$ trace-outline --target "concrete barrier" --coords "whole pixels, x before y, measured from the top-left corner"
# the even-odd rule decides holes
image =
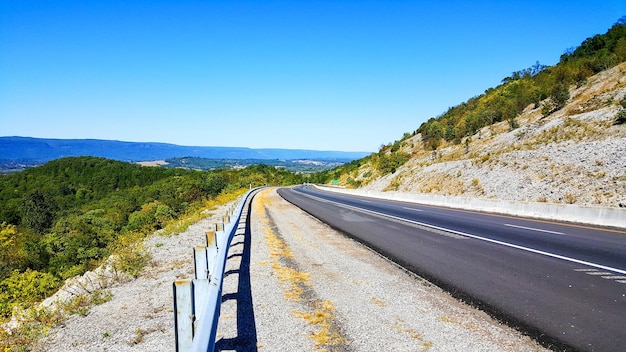
[[[564,221],[583,224],[606,226],[626,229],[626,208],[612,208],[563,204],[484,199],[464,197],[406,193],[402,192],[385,192],[357,189],[349,189],[316,185],[317,188],[334,192],[357,195],[389,200],[393,200],[453,208],[527,217],[539,219]]]

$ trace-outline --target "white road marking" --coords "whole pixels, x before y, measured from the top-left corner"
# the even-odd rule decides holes
[[[586,274],[591,275],[595,275],[599,276],[606,275],[611,275],[614,273],[606,272],[595,271],[591,272],[586,272]]]
[[[626,276],[600,276],[605,279],[616,280],[626,280]]]
[[[504,224],[505,226],[512,227],[516,228],[529,230],[541,232],[550,233],[555,234],[562,235],[565,233],[560,232],[552,231],[541,229],[529,227],[522,226],[510,224]]]
[[[420,209],[413,208],[407,207],[401,207],[404,209],[414,211],[419,212],[423,211]]]
[[[350,206],[337,202],[328,200],[292,189],[293,191],[301,194],[304,196],[328,203],[333,203],[341,207],[348,208],[363,212],[367,212],[394,219],[416,224],[422,226],[431,228],[475,239],[487,242],[501,245],[525,251],[550,257],[567,261],[600,269],[614,272],[626,275],[626,270],[611,267],[565,256],[522,246],[466,233],[454,230],[406,219],[382,213],[372,211]],[[617,280],[615,282],[626,283],[626,280]]]
[[[615,282],[620,283],[626,284],[626,276],[618,275],[614,275],[614,273],[602,271],[598,271],[597,269],[581,268],[577,269],[573,269],[575,270],[573,271],[582,272],[589,275],[595,276],[599,276],[604,279],[615,281]]]

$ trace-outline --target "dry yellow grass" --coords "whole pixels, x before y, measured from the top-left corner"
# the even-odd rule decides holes
[[[331,301],[319,301],[314,303],[314,311],[308,311],[294,310],[292,313],[297,317],[301,318],[311,325],[316,327],[316,331],[312,332],[310,337],[313,339],[317,348],[325,346],[336,346],[345,343],[345,339],[341,335],[336,329],[333,324],[336,318],[335,313],[334,315],[335,307]]]
[[[464,182],[453,176],[446,173],[438,172],[433,172],[425,175],[420,179],[418,191],[422,193],[434,193],[450,195],[460,195],[466,192],[466,188]]]
[[[340,345],[346,342],[335,323],[336,317],[334,313],[335,309],[333,302],[328,300],[323,301],[314,297],[309,291],[311,286],[310,280],[311,274],[299,270],[292,265],[286,264],[292,262],[294,258],[293,253],[286,242],[272,229],[265,207],[268,202],[267,195],[269,190],[260,192],[255,198],[254,210],[264,224],[263,229],[272,262],[271,267],[281,284],[285,299],[292,302],[302,303],[303,309],[291,311],[293,315],[304,320],[315,329],[309,334],[316,347],[322,351],[327,347]]]
[[[399,332],[399,333],[408,334],[412,339],[420,341],[422,344],[422,351],[425,351],[431,348],[434,344],[430,341],[424,341],[424,337],[423,334],[412,328],[404,326],[404,322],[401,318],[396,318],[396,322],[392,326],[395,330]]]

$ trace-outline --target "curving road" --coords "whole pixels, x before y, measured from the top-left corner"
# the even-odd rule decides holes
[[[374,249],[407,269],[424,277],[444,288],[457,297],[481,308],[526,332],[545,345],[557,350],[606,351],[626,350],[626,231],[527,219],[346,195],[324,191],[308,186],[278,189],[279,194],[285,199],[326,223]]]

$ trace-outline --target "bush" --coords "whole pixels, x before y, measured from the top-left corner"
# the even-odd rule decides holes
[[[410,159],[410,155],[406,153],[391,153],[391,154],[379,156],[378,164],[377,165],[377,169],[384,175],[396,172],[396,170]]]
[[[144,249],[142,242],[144,236],[139,233],[126,233],[118,238],[114,251],[115,258],[113,264],[114,268],[135,278],[139,276],[145,266],[149,263],[152,258],[151,254]]]
[[[617,113],[616,118],[615,124],[621,124],[626,123],[626,110],[622,110]]]
[[[562,108],[566,105],[566,103],[570,97],[569,89],[565,86],[563,85],[559,85],[554,88],[550,97],[551,101],[554,103],[556,111]]]
[[[19,306],[26,308],[34,303],[44,299],[59,287],[62,282],[53,275],[48,273],[44,273],[29,269],[22,273],[16,270],[7,278],[0,282],[0,316],[6,317],[10,315],[14,307]]]

